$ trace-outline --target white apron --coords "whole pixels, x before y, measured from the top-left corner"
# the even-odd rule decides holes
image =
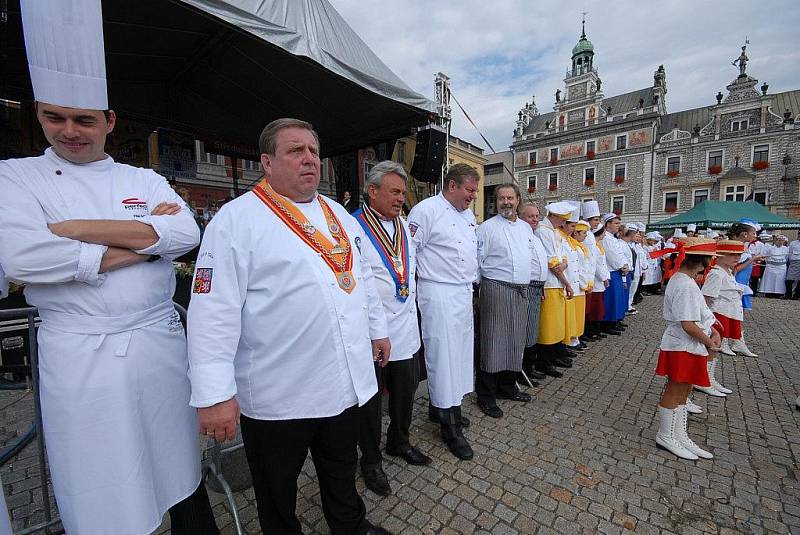
[[[44,429],[53,486],[63,524],[68,534],[92,534],[139,535],[152,532],[159,526],[167,509],[193,493],[200,481],[197,412],[187,404],[190,394],[184,330],[170,301],[162,305],[127,317],[108,318],[72,315],[41,310],[42,324],[39,330],[41,397]],[[103,377],[93,381],[86,378]]]
[[[772,294],[784,294],[786,290],[785,285],[787,270],[787,260],[789,255],[789,251],[788,247],[781,247],[769,246],[765,248],[764,254],[767,254],[766,265],[758,289],[759,293]]]
[[[420,279],[417,284],[418,294],[418,304],[422,318],[422,338],[424,347],[430,397],[432,406],[443,409],[461,405],[463,396],[473,391],[474,377],[474,329],[472,299],[473,293],[471,284],[454,284],[438,283]]]

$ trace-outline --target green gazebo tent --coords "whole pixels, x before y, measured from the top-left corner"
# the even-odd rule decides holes
[[[699,204],[690,210],[686,212],[667,219],[647,225],[647,230],[670,230],[679,227],[685,229],[686,225],[692,223],[696,224],[698,228],[709,228],[717,230],[725,230],[733,224],[743,218],[749,218],[757,221],[766,229],[800,229],[800,220],[791,219],[771,212],[760,203],[753,201],[740,202],[728,201],[715,201],[709,200]]]

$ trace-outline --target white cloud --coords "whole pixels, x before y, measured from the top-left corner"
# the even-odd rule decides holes
[[[770,92],[800,88],[800,55],[794,37],[800,24],[800,12],[794,0],[776,0],[771,2],[674,0],[668,1],[617,0],[613,2],[537,0],[445,0],[438,2],[415,0],[365,2],[361,0],[329,0],[374,52],[412,88],[432,99],[434,74],[440,70],[450,76],[453,92],[496,149],[503,150],[509,146],[517,112],[534,93],[540,112],[551,111],[556,88],[563,88],[563,77],[570,62],[571,50],[580,35],[580,11],[587,10],[587,35],[595,47],[595,62],[603,82],[603,91],[608,97],[652,85],[652,73],[661,63],[666,67],[668,88],[667,101],[669,112],[714,104],[714,95],[734,79],[738,71],[729,63],[737,57],[746,35],[750,40],[748,73],[770,84]],[[481,146],[485,145],[454,104],[453,134]]]

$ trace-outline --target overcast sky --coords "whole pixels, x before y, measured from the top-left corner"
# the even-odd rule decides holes
[[[770,85],[770,93],[800,88],[800,49],[797,45],[800,28],[800,4],[797,0],[723,1],[685,0],[617,0],[601,2],[594,0],[381,0],[369,3],[363,0],[330,0],[337,10],[374,52],[413,89],[432,99],[434,73],[441,71],[450,76],[452,92],[499,152],[509,147],[518,111],[534,95],[541,114],[552,110],[555,89],[562,88],[566,70],[570,65],[572,48],[580,36],[581,11],[587,11],[586,35],[594,43],[595,61],[607,97],[651,86],[655,69],[663,63],[667,74],[667,105],[670,112],[715,104],[715,95],[739,74],[737,68],[731,65],[746,37],[750,40],[748,74]],[[456,106],[453,102],[453,134],[488,149]]]

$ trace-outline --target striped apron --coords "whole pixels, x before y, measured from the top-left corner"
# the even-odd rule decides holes
[[[496,373],[502,371],[519,371],[522,365],[522,361],[527,335],[529,296],[529,284],[515,284],[483,278],[480,285],[480,338],[481,370],[488,373]]]

